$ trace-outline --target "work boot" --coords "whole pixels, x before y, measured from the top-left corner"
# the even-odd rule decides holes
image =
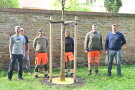
[[[109,74],[106,76],[110,77],[111,75],[111,73],[107,73]]]
[[[68,77],[68,72],[65,72],[65,77]]]
[[[49,78],[49,75],[48,74],[44,74],[44,78]]]
[[[74,75],[74,73],[70,73],[70,77],[73,77]]]
[[[68,70],[69,69],[65,68],[65,77],[68,77]]]
[[[88,72],[88,76],[90,76],[92,74],[92,70],[89,70]]]
[[[118,76],[121,77],[123,75],[120,73],[118,73]]]
[[[38,77],[38,75],[34,75],[34,78],[37,79]]]
[[[98,76],[100,76],[99,71],[97,70],[95,70],[95,74]]]
[[[19,80],[24,80],[22,77],[20,78],[17,79]]]
[[[12,79],[10,78],[8,78],[8,81],[12,81]]]

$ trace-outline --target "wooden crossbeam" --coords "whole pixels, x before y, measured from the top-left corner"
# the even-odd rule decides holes
[[[64,25],[73,26],[77,24],[75,21],[66,21],[65,20]]]
[[[50,23],[55,23],[53,24],[58,23],[64,23],[64,20],[50,20]]]
[[[64,23],[62,24],[72,26],[77,25],[76,21],[70,21],[58,20],[50,20],[50,23],[56,24],[59,23]]]

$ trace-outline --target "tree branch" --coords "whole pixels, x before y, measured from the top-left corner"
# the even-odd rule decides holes
[[[61,3],[62,3],[62,0],[57,0]]]

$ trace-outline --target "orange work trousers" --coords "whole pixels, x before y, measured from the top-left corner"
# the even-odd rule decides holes
[[[65,62],[68,62],[74,60],[73,52],[65,52]]]
[[[43,65],[48,64],[48,54],[46,53],[36,53],[35,63],[36,65],[40,65],[41,63],[41,61]]]
[[[100,58],[101,56],[100,51],[96,51],[98,50],[94,51],[89,51],[88,54],[88,63],[99,63]]]

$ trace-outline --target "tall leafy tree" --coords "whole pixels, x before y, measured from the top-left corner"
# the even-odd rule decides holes
[[[18,0],[0,0],[0,7],[3,8],[19,8],[19,4]]]
[[[118,13],[120,8],[122,5],[122,1],[120,0],[105,0],[104,3],[105,8],[106,6],[107,11],[114,13]]]

